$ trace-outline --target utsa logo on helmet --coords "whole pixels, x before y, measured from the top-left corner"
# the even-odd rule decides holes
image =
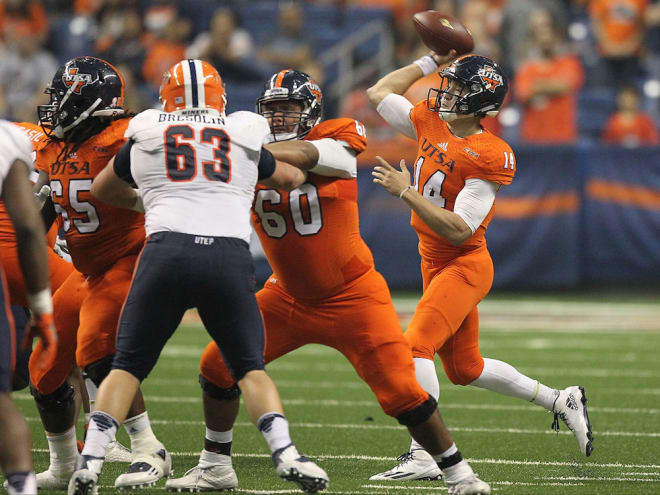
[[[79,73],[79,69],[76,67],[68,67],[62,75],[62,80],[65,86],[69,87],[74,86],[72,91],[80,96],[82,89],[85,85],[92,84],[92,78],[91,74],[85,73]]]
[[[493,67],[486,65],[483,68],[479,69],[478,74],[483,82],[486,89],[491,92],[495,92],[496,88],[502,84],[502,76],[494,71]]]

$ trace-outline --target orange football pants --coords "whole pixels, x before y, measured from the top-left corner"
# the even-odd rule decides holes
[[[382,408],[387,414],[395,417],[420,405],[428,399],[428,395],[416,381],[411,351],[403,336],[387,285],[380,274],[373,269],[359,282],[343,293],[318,303],[310,303],[295,299],[281,288],[270,282],[256,296],[264,320],[266,337],[265,362],[268,363],[297,348],[310,343],[322,344],[336,349],[348,359],[362,379],[370,386]],[[236,382],[224,363],[220,352],[214,341],[206,347],[201,359],[201,372],[204,377],[220,388],[229,388]]]
[[[54,367],[41,373],[33,366],[43,350],[38,343],[30,360],[30,374],[32,383],[41,394],[53,393],[64,382],[75,364],[83,368],[115,353],[115,341],[119,317],[130,286],[137,255],[132,255],[120,259],[106,272],[86,278],[78,272],[73,272],[56,293],[53,300],[55,325],[58,330],[58,356]]]
[[[423,258],[421,264],[424,291],[410,324],[404,334],[411,347],[414,357],[424,358],[432,360],[436,352],[441,359],[448,378],[455,384],[467,385],[479,377],[483,370],[484,363],[479,348],[478,336],[479,328],[477,304],[484,298],[490,289],[493,279],[493,264],[489,253],[485,247],[449,261],[440,261]]]
[[[26,295],[27,290],[24,278],[20,268],[17,248],[15,243],[0,243],[0,263],[4,269],[8,287],[11,304],[26,307],[28,306]],[[48,249],[47,252],[49,268],[49,275],[51,290],[53,293],[59,288],[74,269],[72,264],[67,262],[58,256],[52,249]]]

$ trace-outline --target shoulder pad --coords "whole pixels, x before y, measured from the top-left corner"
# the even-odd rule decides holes
[[[149,109],[140,113],[132,118],[124,135],[128,139],[137,140],[137,133],[153,128],[153,125],[158,122],[158,116],[161,112],[155,109]]]
[[[232,141],[244,147],[258,152],[266,142],[266,138],[271,132],[267,120],[262,116],[253,112],[245,111],[238,111],[230,114],[226,118],[226,129]]]
[[[325,138],[334,139],[338,141],[343,141],[358,154],[366,149],[367,143],[365,126],[357,120],[348,118],[339,118],[337,119],[331,119],[323,121],[315,126],[305,138],[307,140],[319,140]]]

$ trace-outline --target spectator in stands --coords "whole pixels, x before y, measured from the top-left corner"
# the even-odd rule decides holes
[[[649,0],[590,0],[589,11],[595,36],[601,56],[600,69],[597,77],[600,84],[607,86],[619,86],[633,83],[635,78],[640,75],[640,55],[642,50],[645,30],[645,14]]]
[[[556,32],[565,33],[567,24],[565,8],[560,0],[507,0],[503,10],[499,35],[501,53],[508,55],[498,61],[504,69],[506,74],[514,74],[522,61],[528,58],[529,54],[529,25],[532,14],[537,11],[544,10],[551,12]]]
[[[621,145],[626,147],[651,146],[660,144],[660,136],[657,128],[652,118],[640,109],[640,98],[635,86],[625,86],[619,92],[617,98],[617,109],[608,120],[602,136],[603,142]]]
[[[262,61],[280,68],[295,67],[307,73],[306,67],[313,62],[314,46],[314,40],[304,29],[304,18],[302,8],[293,2],[282,7],[279,13],[279,31],[268,44],[260,49],[259,56]]]
[[[103,18],[100,30],[103,35],[97,40],[97,51],[100,57],[111,62],[115,65],[125,65],[135,74],[139,75],[146,55],[146,50],[142,38],[143,30],[142,19],[139,12],[134,9],[123,9],[109,16]]]
[[[0,115],[12,120],[35,122],[37,104],[48,103],[48,96],[43,93],[58,65],[57,62],[51,54],[41,48],[40,34],[32,35],[27,26],[14,26],[15,31],[11,32],[6,45],[7,49],[0,59]]]
[[[500,49],[495,37],[499,29],[499,25],[501,21],[501,7],[491,0],[466,0],[463,4],[460,18],[463,23],[470,31],[473,37],[475,46],[472,52],[492,59],[499,62],[500,56]]]
[[[142,70],[142,75],[145,81],[154,89],[159,88],[163,75],[167,70],[185,57],[186,46],[185,41],[192,28],[191,22],[186,18],[180,16],[178,11],[172,0],[154,0],[153,4],[145,14],[144,19],[145,27],[150,31],[146,34],[151,40],[148,44],[147,53]]]
[[[0,5],[0,30],[3,40],[7,42],[11,41],[11,37],[22,32],[29,33],[32,37],[36,37],[40,41],[44,41],[48,33],[49,24],[44,7],[39,0],[4,0]]]
[[[523,104],[523,119],[520,139],[527,142],[542,143],[571,143],[577,138],[576,105],[577,92],[583,84],[584,74],[582,66],[578,58],[566,51],[559,34],[554,27],[554,22],[550,12],[545,10],[535,11],[530,19],[530,27],[535,46],[531,56],[523,62],[514,80],[514,87],[517,99]]]
[[[205,60],[222,72],[223,78],[227,83],[260,82],[267,78],[270,70],[262,65],[256,58],[254,42],[249,32],[240,27],[240,21],[236,12],[229,8],[220,8],[215,11],[211,20],[209,31],[201,33],[186,50],[186,57]]]

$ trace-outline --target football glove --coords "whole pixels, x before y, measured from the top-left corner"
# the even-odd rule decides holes
[[[46,370],[52,366],[57,356],[57,334],[52,314],[41,314],[40,316],[34,313],[27,327],[22,344],[23,350],[27,352],[31,349],[33,340],[37,336],[44,350],[43,357],[37,366],[42,370]]]
[[[68,262],[72,264],[72,259],[69,252],[66,240],[58,236],[53,247],[54,252],[63,259]]]
[[[51,192],[51,189],[49,185],[43,185],[39,192],[35,194],[39,209],[42,209]]]

